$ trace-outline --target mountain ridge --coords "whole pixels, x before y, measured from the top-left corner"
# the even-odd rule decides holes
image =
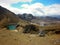
[[[11,23],[18,23],[19,21],[19,17],[17,16],[15,16],[17,15],[7,9],[1,6],[0,7],[0,27],[3,26],[5,26]]]

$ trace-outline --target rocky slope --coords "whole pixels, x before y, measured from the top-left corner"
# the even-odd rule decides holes
[[[7,9],[3,7],[0,6],[0,27],[3,26],[8,25],[10,23],[18,23],[19,22],[19,18],[16,16],[17,15]]]

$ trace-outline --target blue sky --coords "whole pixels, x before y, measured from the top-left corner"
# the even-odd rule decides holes
[[[32,0],[32,2],[20,2],[11,4],[12,7],[21,8],[20,6],[24,4],[29,4],[30,5],[36,3],[41,3],[45,5],[46,6],[54,4],[60,4],[60,0]]]
[[[35,0],[32,2],[36,3],[37,2],[45,4],[43,5],[47,5],[56,4],[54,3],[60,4],[60,0]]]

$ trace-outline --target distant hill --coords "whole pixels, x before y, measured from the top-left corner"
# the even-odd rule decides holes
[[[48,22],[56,21],[60,21],[60,16],[58,15],[46,16],[33,16],[32,14],[28,14],[24,13],[25,14],[18,14],[18,17],[24,20],[29,21],[31,22],[40,24],[41,21]]]
[[[60,20],[60,15],[56,15],[48,16],[33,16],[32,14],[28,14],[24,13],[25,14],[18,14],[18,16],[22,19],[30,21],[34,19],[37,19],[40,20],[38,19],[43,20]]]
[[[53,15],[50,17],[56,17],[56,18],[60,19],[60,15]]]
[[[18,17],[22,19],[27,21],[31,21],[32,19],[36,19],[34,18],[36,17],[31,14],[27,14],[26,13],[22,14],[18,14]]]
[[[55,21],[60,21],[60,18],[53,16],[47,16],[43,17],[40,17],[40,19],[48,20]]]

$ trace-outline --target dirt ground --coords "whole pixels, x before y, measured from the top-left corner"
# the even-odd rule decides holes
[[[52,34],[54,35],[47,35],[44,37],[40,37],[36,34],[24,34],[20,32],[10,31],[5,29],[1,30],[3,29],[0,29],[0,45],[60,45],[60,35]]]

